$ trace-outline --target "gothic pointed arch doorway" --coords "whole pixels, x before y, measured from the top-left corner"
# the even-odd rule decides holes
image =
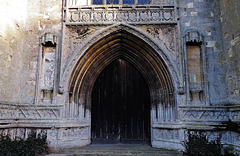
[[[150,96],[148,87],[146,82],[144,78],[141,74],[132,64],[125,60],[120,58],[115,60],[106,67],[99,75],[94,85],[92,93],[91,126],[91,133],[92,143],[133,143],[150,144]]]
[[[115,30],[108,34],[97,40],[87,48],[80,51],[81,57],[77,58],[77,62],[75,63],[68,81],[68,95],[65,109],[66,117],[73,118],[77,118],[86,130],[87,139],[91,144],[91,139],[100,137],[103,130],[99,131],[91,131],[98,128],[96,128],[95,121],[101,124],[101,120],[94,119],[97,111],[99,110],[93,110],[98,107],[102,107],[101,103],[95,107],[93,96],[97,96],[95,86],[103,84],[105,86],[110,84],[99,83],[98,85],[99,78],[106,68],[111,67],[111,63],[119,59],[121,59],[130,64],[133,69],[130,73],[138,72],[145,81],[146,87],[149,93],[149,103],[148,112],[144,111],[147,115],[146,120],[151,120],[146,124],[150,124],[150,131],[145,130],[140,133],[145,135],[145,141],[150,140],[152,145],[158,136],[159,138],[158,128],[167,123],[172,123],[176,121],[178,117],[176,99],[177,78],[173,76],[175,71],[173,67],[169,65],[169,61],[162,51],[155,46],[154,43],[143,39],[144,35],[136,35],[129,31],[129,27],[126,28],[118,26]],[[124,135],[118,132],[114,132],[114,130],[107,130],[103,138],[108,138],[109,133],[116,135],[111,138],[113,140],[118,137],[122,138]],[[141,141],[141,138],[127,137],[123,140],[136,140]],[[128,130],[124,129],[126,136],[129,135]],[[105,115],[110,111],[107,111],[99,116]],[[140,94],[135,96],[140,99],[141,95]],[[104,118],[105,124],[109,118]],[[113,123],[110,128],[116,127]],[[120,141],[119,138],[114,140]],[[104,81],[108,81],[107,77]],[[134,108],[138,107],[136,104]],[[102,128],[107,129],[106,126]],[[107,122],[113,122],[111,120]],[[145,133],[149,133],[146,136]],[[135,88],[134,90],[139,90]]]

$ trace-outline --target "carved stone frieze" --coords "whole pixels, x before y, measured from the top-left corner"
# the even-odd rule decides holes
[[[201,131],[185,131],[184,136],[187,138],[189,134],[188,133],[190,132],[190,134],[198,134],[200,133],[204,135],[209,141],[213,141],[217,139],[220,139],[223,144],[231,144],[236,146],[240,146],[240,134],[235,132],[227,131],[204,131],[206,132]]]
[[[23,139],[27,138],[27,136],[32,134],[33,132],[37,134],[35,135],[39,135],[41,136],[46,134],[46,130],[44,129],[39,129],[23,128],[10,128],[6,129],[0,129],[0,136],[7,136],[7,135],[12,139],[16,139],[17,137],[17,139],[21,138]]]
[[[233,141],[235,145],[240,146],[240,133],[234,133],[233,136]]]
[[[205,134],[207,137],[209,141],[216,140],[216,138],[220,138],[221,134],[221,132],[215,131],[208,131],[206,132],[205,133]]]
[[[89,135],[88,132],[88,128],[65,128],[67,129],[63,129],[61,135],[62,133],[62,137],[64,140],[77,138],[86,139],[87,139]]]
[[[109,24],[115,22],[125,22],[132,23],[141,24],[141,22],[153,22],[162,23],[166,22],[170,23],[174,23],[176,22],[175,17],[175,12],[174,7],[169,7],[171,8],[160,8],[154,9],[156,8],[140,9],[135,8],[129,9],[119,9],[121,8],[115,9],[117,8],[113,9],[107,8],[109,9],[92,10],[88,10],[84,9],[84,11],[82,10],[69,9],[69,15],[67,20],[67,24],[81,23],[82,24]]]
[[[60,118],[60,108],[40,108],[42,107],[36,108],[23,108],[15,107],[3,108],[4,107],[0,108],[0,119],[7,119],[5,118],[12,119],[22,118],[27,119],[55,119]]]
[[[226,134],[225,132],[217,131],[204,131],[190,130],[186,131],[188,130],[184,131],[184,135],[186,140],[188,140],[189,134],[195,135],[199,135],[206,136],[206,139],[209,141],[215,141],[217,139],[221,139],[222,141],[228,139],[226,138]]]
[[[228,120],[229,118],[229,113],[225,111],[218,111],[212,110],[214,111],[206,110],[186,110],[182,111],[182,114],[181,119],[184,120],[214,120],[212,121],[221,120],[219,121],[224,120]]]
[[[180,109],[180,119],[184,121],[226,121],[230,119],[233,120],[239,120],[238,114],[234,111],[233,113],[231,110],[230,112],[228,107],[221,107],[217,108],[213,107],[185,107]]]
[[[231,115],[230,116],[231,120],[236,121],[236,120],[240,121],[240,110],[236,110],[238,109],[231,111]]]
[[[152,138],[156,138],[158,140],[169,140],[167,141],[172,140],[179,140],[179,132],[178,130],[158,129],[153,129],[153,135],[154,137]]]
[[[47,132],[48,138],[51,139],[57,139],[58,138],[59,130],[60,129],[49,129]]]

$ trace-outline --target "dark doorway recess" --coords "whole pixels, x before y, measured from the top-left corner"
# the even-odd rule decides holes
[[[91,129],[92,139],[92,143],[133,143],[150,144],[150,96],[149,89],[147,85],[145,80],[141,74],[133,65],[126,61],[122,59],[118,59],[113,62],[109,65],[101,72],[96,81],[93,88],[92,95],[92,107],[91,111],[92,125]]]

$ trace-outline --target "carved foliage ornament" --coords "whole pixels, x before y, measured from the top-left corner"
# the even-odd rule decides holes
[[[147,32],[164,43],[164,44],[168,50],[173,51],[177,50],[176,49],[176,47],[175,28],[173,26],[167,25],[155,25],[157,26],[152,26],[148,28],[147,27]]]
[[[102,29],[98,27],[81,26],[80,27],[78,26],[71,26],[69,27],[70,33],[69,38],[70,44],[69,49],[70,47],[69,51],[73,51],[72,52],[77,48],[79,44],[83,42],[86,38],[95,32],[99,29]]]

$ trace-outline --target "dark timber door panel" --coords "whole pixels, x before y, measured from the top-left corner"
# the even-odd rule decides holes
[[[92,122],[92,142],[95,143],[120,143],[150,143],[150,99],[149,90],[145,80],[138,70],[132,65],[126,61],[122,59],[118,59],[105,68],[102,72],[98,77],[94,85],[92,93],[92,108],[91,112]]]

